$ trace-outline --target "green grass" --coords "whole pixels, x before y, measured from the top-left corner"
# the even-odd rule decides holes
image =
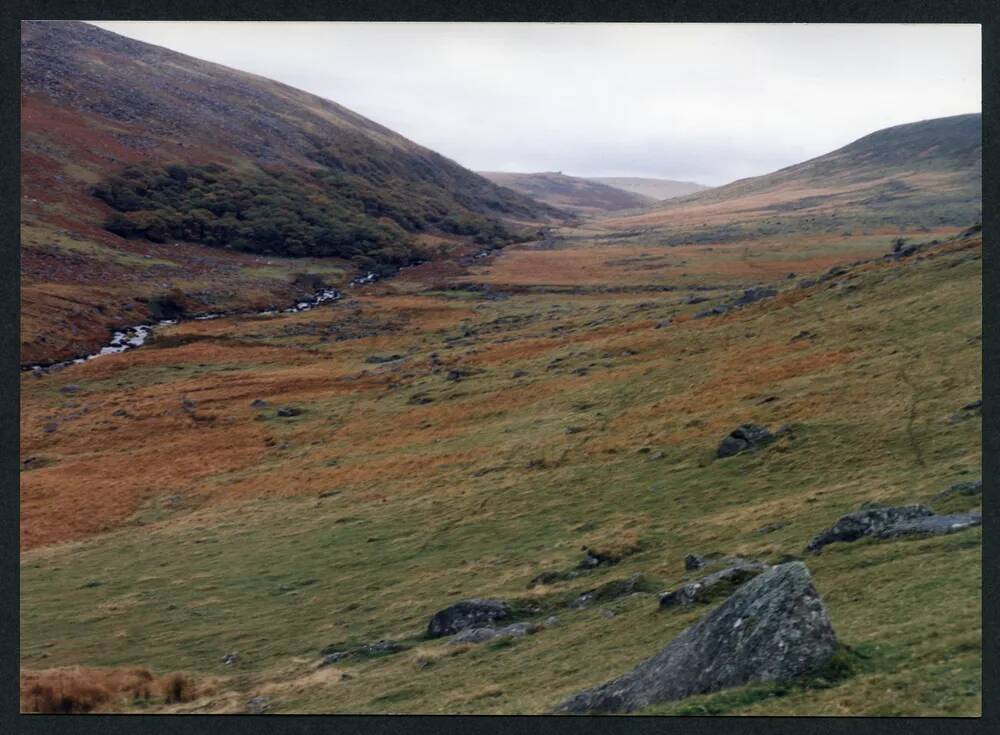
[[[443,339],[456,331],[406,331],[385,345],[320,345],[314,335],[297,335],[290,342],[366,368],[365,354],[415,351],[403,364],[387,368],[400,387],[317,396],[299,418],[273,422],[268,431],[290,447],[254,468],[205,480],[213,488],[260,472],[282,483],[302,477],[302,493],[219,506],[145,507],[131,527],[72,545],[29,552],[22,557],[21,661],[28,668],[66,664],[141,665],[219,677],[247,698],[271,686],[275,712],[548,712],[564,696],[616,676],[655,652],[710,608],[661,613],[650,591],[558,613],[560,624],[523,639],[478,645],[420,668],[413,650],[341,666],[354,677],[310,683],[321,649],[332,643],[392,638],[418,642],[432,612],[471,595],[528,598],[527,582],[541,570],[572,568],[581,558],[580,546],[634,535],[640,548],[621,563],[536,592],[557,600],[640,571],[667,589],[684,581],[683,558],[687,553],[743,553],[773,562],[785,554],[803,556],[807,539],[864,501],[923,502],[953,482],[979,475],[979,422],[948,423],[949,416],[980,393],[980,351],[979,260],[948,267],[956,255],[858,275],[856,291],[823,288],[795,305],[763,304],[741,316],[659,330],[621,331],[596,341],[582,324],[600,312],[617,328],[657,316],[616,300],[604,311],[568,300],[555,318],[514,329],[514,337],[535,339],[557,322],[583,342],[553,341],[552,351],[491,363],[456,384],[417,368],[432,350],[461,362],[470,346],[447,348]],[[834,545],[806,559],[841,641],[866,656],[842,675],[785,686],[752,686],[651,709],[671,714],[977,714],[980,706],[980,528],[941,538]],[[758,453],[715,462],[712,451],[725,430],[745,421],[794,425],[794,436]],[[357,418],[385,428],[432,422],[441,405],[449,407],[447,432],[399,444],[364,432]],[[536,313],[554,303],[540,295],[483,304],[474,322],[483,325],[503,315]],[[517,368],[536,392],[526,404],[505,408]],[[363,468],[390,460],[413,469],[387,478]],[[807,328],[817,339],[792,350],[789,339]],[[327,472],[338,495],[316,498]],[[414,408],[407,399],[422,390],[435,402]],[[763,536],[753,530],[779,520],[788,525]],[[439,654],[449,643],[435,640],[418,644]],[[235,670],[221,661],[232,650],[241,654]],[[589,376],[574,376],[571,370],[593,364]],[[542,469],[528,469],[530,459],[545,459]],[[354,428],[328,433],[330,422]]]

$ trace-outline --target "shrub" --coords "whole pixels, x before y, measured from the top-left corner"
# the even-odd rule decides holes
[[[91,192],[115,210],[105,221],[105,229],[120,236],[162,242],[173,239],[256,253],[295,257],[369,257],[373,262],[399,266],[411,264],[417,257],[411,233],[433,228],[443,232],[474,237],[477,243],[498,247],[518,239],[497,221],[469,209],[482,204],[466,193],[456,194],[427,182],[415,184],[394,169],[390,153],[389,158],[335,165],[330,157],[318,156],[329,168],[318,171],[268,170],[233,171],[218,165],[132,165],[94,186]],[[433,180],[435,174],[431,165],[425,173]],[[381,184],[373,187],[372,176]]]
[[[193,681],[186,674],[176,673],[157,679],[147,668],[109,669],[71,667],[38,671],[22,671],[20,679],[20,711],[24,713],[65,714],[81,714],[105,711],[115,711],[132,704],[153,702],[158,698],[166,704],[190,701],[200,694]]]

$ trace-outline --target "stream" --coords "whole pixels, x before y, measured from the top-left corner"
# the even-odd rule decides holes
[[[28,365],[21,367],[22,372],[30,372],[37,377],[41,377],[50,372],[56,372],[76,364],[81,364],[106,355],[117,354],[140,347],[148,341],[156,328],[176,324],[178,319],[168,319],[156,322],[130,326],[114,332],[108,344],[102,347],[99,351],[73,359],[55,363]],[[311,297],[285,309],[272,309],[256,312],[206,313],[188,318],[194,321],[207,320],[229,317],[269,316],[281,313],[297,313],[307,311],[323,304],[338,300],[343,295],[337,288],[328,287],[315,292]],[[371,284],[384,277],[373,270],[350,281],[348,285],[352,287]],[[494,249],[487,249],[470,256],[472,260],[476,261],[496,253]],[[402,270],[411,266],[401,266],[398,270]]]
[[[178,319],[167,319],[155,322],[126,327],[113,333],[109,343],[96,352],[73,359],[55,363],[30,365],[22,367],[22,372],[30,372],[39,377],[48,373],[59,371],[73,365],[81,364],[106,355],[117,354],[137,348],[145,344],[157,328],[178,323]],[[298,302],[291,307],[279,310],[274,309],[257,312],[209,313],[194,316],[189,319],[195,321],[211,320],[226,317],[266,316],[282,313],[297,313],[307,311],[325,303],[341,299],[341,292],[334,288],[325,288],[316,292],[308,299]],[[365,281],[354,280],[368,284],[378,277]],[[363,279],[375,274],[367,274]]]

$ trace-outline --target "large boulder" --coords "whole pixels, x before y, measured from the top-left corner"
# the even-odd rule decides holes
[[[495,621],[510,618],[511,611],[507,603],[499,600],[474,598],[461,601],[454,604],[435,613],[429,622],[427,632],[428,638],[437,638],[457,633],[467,628],[488,626]]]
[[[832,527],[826,529],[809,541],[806,549],[817,554],[826,545],[836,542],[852,542],[865,537],[892,538],[903,536],[948,533],[981,524],[981,514],[971,513],[952,516],[936,516],[930,508],[920,504],[896,507],[865,503],[859,510],[841,517]]]
[[[730,593],[744,583],[770,568],[765,563],[748,560],[740,560],[733,565],[688,583],[673,591],[661,595],[659,603],[660,609],[667,609],[680,606],[687,606],[697,603],[706,603],[723,595]]]
[[[564,712],[632,712],[659,702],[669,701],[757,681],[785,681],[805,675],[824,666],[836,651],[837,639],[821,599],[804,564],[799,561],[771,568],[745,584],[724,603],[683,632],[657,654],[623,675],[602,685],[573,695],[558,706]]]
[[[766,427],[753,424],[746,424],[740,426],[723,439],[717,449],[716,454],[718,458],[729,457],[744,451],[755,450],[768,444],[775,438]]]

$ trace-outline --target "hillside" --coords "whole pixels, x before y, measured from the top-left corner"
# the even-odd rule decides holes
[[[149,346],[22,382],[21,657],[26,708],[34,707],[29,683],[82,675],[58,667],[99,667],[88,682],[112,682],[131,671],[184,675],[183,697],[133,694],[103,702],[102,709],[153,712],[532,714],[551,712],[563,697],[623,673],[722,602],[659,610],[657,596],[701,575],[685,567],[687,555],[737,554],[771,563],[804,559],[848,655],[831,676],[787,685],[754,685],[651,707],[645,713],[702,714],[977,716],[981,710],[981,527],[936,537],[833,544],[818,555],[805,552],[807,540],[862,503],[927,504],[940,513],[981,508],[981,495],[938,497],[945,487],[980,477],[981,427],[973,406],[982,393],[982,239],[972,232],[895,259],[853,250],[770,248],[748,263],[743,245],[679,248],[563,242],[549,249],[521,244],[469,266],[428,264],[304,314],[184,322],[161,330]],[[425,636],[431,614],[465,597],[511,600],[535,634],[466,644]],[[715,447],[736,426],[750,422],[785,431],[767,449],[718,460]],[[776,296],[720,316],[696,317],[759,282],[773,286]],[[583,546],[619,561],[586,570]],[[597,588],[602,594],[590,604],[575,602]]]
[[[184,714],[594,714],[982,717],[983,707],[982,561],[983,267],[980,115],[967,115],[889,128],[795,167],[661,202],[561,174],[513,175],[548,203],[488,180],[336,104],[274,82],[142,44],[78,23],[24,23],[22,114],[22,361],[49,361],[107,344],[109,330],[145,323],[90,359],[22,370],[19,385],[19,655],[21,712]],[[283,308],[319,290],[324,298]]]
[[[901,125],[878,131],[830,153],[762,176],[739,180],[730,184],[669,201],[645,212],[607,220],[608,231],[655,237],[663,244],[733,241],[740,238],[841,232],[848,236],[860,230],[874,231],[906,228],[961,227],[982,217],[982,115],[970,114]]]
[[[538,201],[563,210],[586,214],[641,208],[654,203],[655,199],[598,182],[594,180],[564,175],[560,172],[518,173],[480,171],[481,175],[497,184],[517,191]]]
[[[318,272],[335,281],[357,268],[401,266],[457,247],[490,248],[533,236],[539,224],[563,217],[560,212],[495,184],[335,103],[262,78],[145,44],[78,22],[26,22],[22,24],[22,208],[23,360],[34,361],[76,354],[99,343],[113,325],[149,314],[146,304],[171,291],[192,310],[246,308],[290,301],[300,293],[292,284],[296,272]],[[313,262],[299,258],[340,259]]]
[[[656,200],[664,200],[687,195],[710,188],[694,182],[655,178],[641,177],[588,177],[589,180],[627,191]]]

